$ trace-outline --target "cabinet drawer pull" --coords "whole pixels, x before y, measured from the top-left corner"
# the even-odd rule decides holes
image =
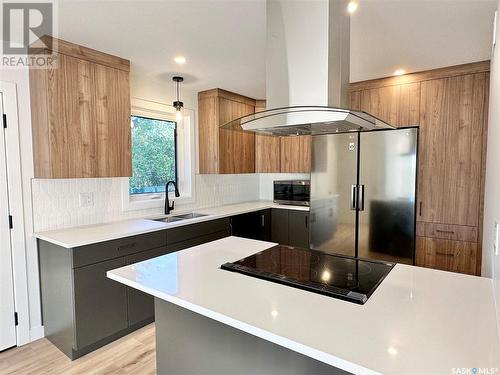
[[[438,233],[450,234],[454,234],[456,232],[447,230],[442,230],[436,229],[435,231]]]
[[[118,251],[121,251],[129,249],[136,247],[137,243],[135,242],[127,244],[126,244],[118,247]]]
[[[452,257],[455,255],[453,254],[447,253],[436,251],[436,255],[446,256],[450,256]]]

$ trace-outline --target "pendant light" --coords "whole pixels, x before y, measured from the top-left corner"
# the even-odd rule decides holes
[[[180,101],[179,95],[180,83],[183,82],[184,78],[180,76],[175,76],[171,79],[176,83],[176,101],[173,102],[173,106],[176,110],[176,120],[179,124],[182,120],[183,116],[182,112],[183,108],[183,103],[184,102]]]

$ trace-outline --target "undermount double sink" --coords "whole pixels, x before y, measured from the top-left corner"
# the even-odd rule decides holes
[[[192,212],[190,213],[182,214],[166,217],[155,219],[153,220],[155,221],[166,222],[166,223],[182,221],[183,220],[192,219],[207,216],[209,215],[205,214],[204,214]]]

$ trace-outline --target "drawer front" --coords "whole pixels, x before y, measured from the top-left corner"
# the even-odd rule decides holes
[[[417,222],[417,235],[419,236],[454,240],[458,241],[477,242],[478,236],[478,227],[444,224],[429,223],[423,222]]]
[[[135,236],[127,237],[109,241],[78,247],[73,249],[73,268],[76,268],[95,263],[115,258],[132,254],[151,249],[165,246],[167,242],[167,232],[163,230]]]
[[[476,274],[477,252],[477,243],[471,242],[448,240],[417,236],[416,245],[416,265],[436,269],[454,272],[464,273],[474,275]]]
[[[221,218],[223,219],[212,220],[204,222],[187,225],[174,228],[168,229],[167,240],[167,245],[173,244],[179,242],[190,240],[190,239],[229,229],[230,225],[230,218]]]
[[[178,251],[192,247],[223,238],[230,236],[230,232],[229,229],[225,229],[225,230],[205,235],[181,242],[178,242],[167,247],[169,253]]]

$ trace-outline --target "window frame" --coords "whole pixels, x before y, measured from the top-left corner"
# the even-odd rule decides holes
[[[180,197],[175,197],[174,192],[169,192],[169,200],[177,202],[178,205],[190,204],[195,202],[195,142],[194,110],[183,108],[183,120],[179,123],[176,121],[175,108],[172,106],[148,100],[136,98],[132,98],[131,103],[131,116],[136,116],[176,122],[176,181],[180,193]],[[121,184],[122,206],[123,211],[141,210],[164,207],[165,193],[156,193],[134,194],[129,194],[129,177],[124,177]]]
[[[175,182],[177,186],[179,179],[178,176],[178,156],[177,140],[178,134],[177,130],[178,126],[177,120],[173,120],[162,118],[160,119],[157,114],[156,118],[150,116],[140,115],[135,113],[131,113],[131,117],[138,117],[149,120],[156,121],[166,121],[175,123],[174,130],[174,148],[175,152],[174,159],[174,166]],[[130,183],[129,186],[129,195],[133,197],[162,194],[160,193],[136,193],[134,194],[130,193]],[[130,177],[129,180],[130,182]]]

